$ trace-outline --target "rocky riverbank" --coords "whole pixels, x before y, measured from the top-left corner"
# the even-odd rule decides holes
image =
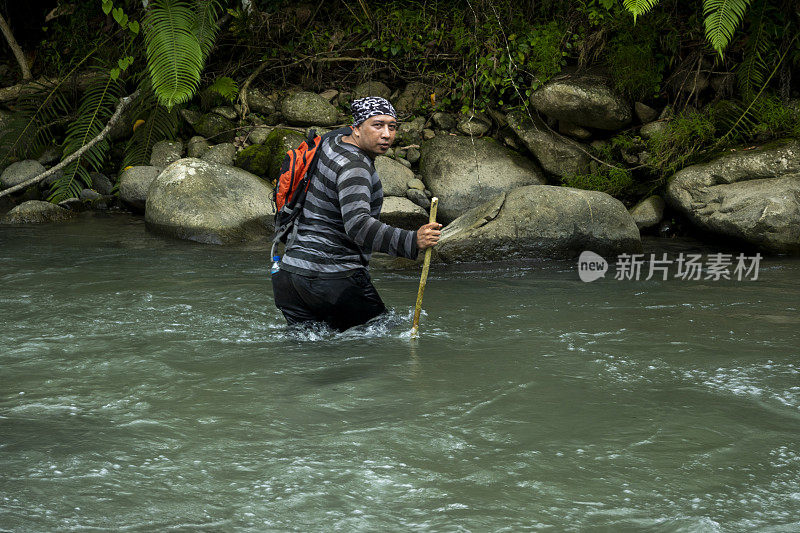
[[[215,245],[265,239],[272,233],[271,188],[285,151],[298,145],[312,128],[321,133],[348,122],[347,105],[352,99],[367,95],[390,97],[403,118],[393,150],[375,160],[385,192],[382,220],[401,227],[416,228],[427,220],[431,196],[439,196],[439,220],[447,224],[436,256],[446,262],[491,260],[500,257],[573,257],[587,248],[607,255],[642,251],[641,235],[669,232],[664,219],[685,219],[688,231],[732,240],[768,253],[800,254],[800,142],[790,141],[732,151],[703,164],[685,167],[668,180],[662,197],[653,194],[630,206],[605,193],[561,186],[564,177],[589,170],[599,164],[591,148],[617,130],[635,128],[642,137],[657,135],[669,120],[669,112],[624,100],[601,75],[572,75],[553,80],[532,95],[533,112],[448,114],[431,107],[435,89],[415,82],[395,91],[379,82],[362,83],[349,92],[249,92],[247,110],[240,105],[216,108],[204,114],[186,108],[182,113],[186,137],[154,145],[149,165],[128,167],[117,175],[92,174],[92,185],[75,198],[57,205],[41,202],[50,179],[15,196],[0,197],[1,223],[14,224],[45,222],[67,223],[77,210],[127,209],[144,215],[149,232]],[[58,153],[46,153],[38,160],[14,162],[0,174],[0,188],[7,188],[30,179],[58,161]],[[647,152],[630,151],[631,162],[648,158]]]

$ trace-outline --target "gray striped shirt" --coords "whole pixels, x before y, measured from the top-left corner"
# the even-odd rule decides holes
[[[378,221],[383,201],[382,187],[372,159],[357,147],[343,141],[340,134],[323,140],[318,150],[318,166],[312,177],[302,214],[297,221],[297,234],[294,240],[290,238],[280,267],[291,272],[309,276],[330,278],[350,276],[358,269],[367,268],[373,250],[413,259],[417,258],[416,232],[393,227]]]

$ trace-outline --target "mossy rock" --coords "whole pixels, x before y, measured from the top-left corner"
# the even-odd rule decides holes
[[[235,125],[229,120],[215,113],[207,113],[200,118],[197,122],[192,125],[197,134],[207,139],[216,143],[225,142],[232,142],[236,135]]]
[[[306,139],[304,135],[295,131],[282,128],[277,128],[270,133],[262,145],[253,145],[239,152],[234,165],[269,180],[277,178],[281,164],[288,150],[296,148]]]

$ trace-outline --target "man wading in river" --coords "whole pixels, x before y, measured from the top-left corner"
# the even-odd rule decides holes
[[[272,275],[275,303],[290,325],[304,322],[323,321],[340,331],[364,323],[386,311],[384,304],[371,282],[367,269],[371,253],[377,251],[416,260],[419,251],[433,246],[439,241],[441,224],[431,223],[422,226],[416,232],[390,226],[378,220],[383,200],[382,186],[374,164],[374,158],[385,153],[393,143],[397,128],[397,117],[393,106],[384,98],[368,97],[355,100],[350,106],[354,117],[351,135],[336,135],[324,140],[317,151],[318,165],[311,179],[302,214],[298,219],[296,236],[289,241],[278,272]]]

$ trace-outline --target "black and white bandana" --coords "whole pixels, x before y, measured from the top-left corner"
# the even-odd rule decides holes
[[[372,116],[381,115],[389,115],[396,119],[397,117],[396,111],[390,102],[384,98],[371,96],[354,100],[351,104],[351,108],[353,119],[353,125],[357,126]]]

